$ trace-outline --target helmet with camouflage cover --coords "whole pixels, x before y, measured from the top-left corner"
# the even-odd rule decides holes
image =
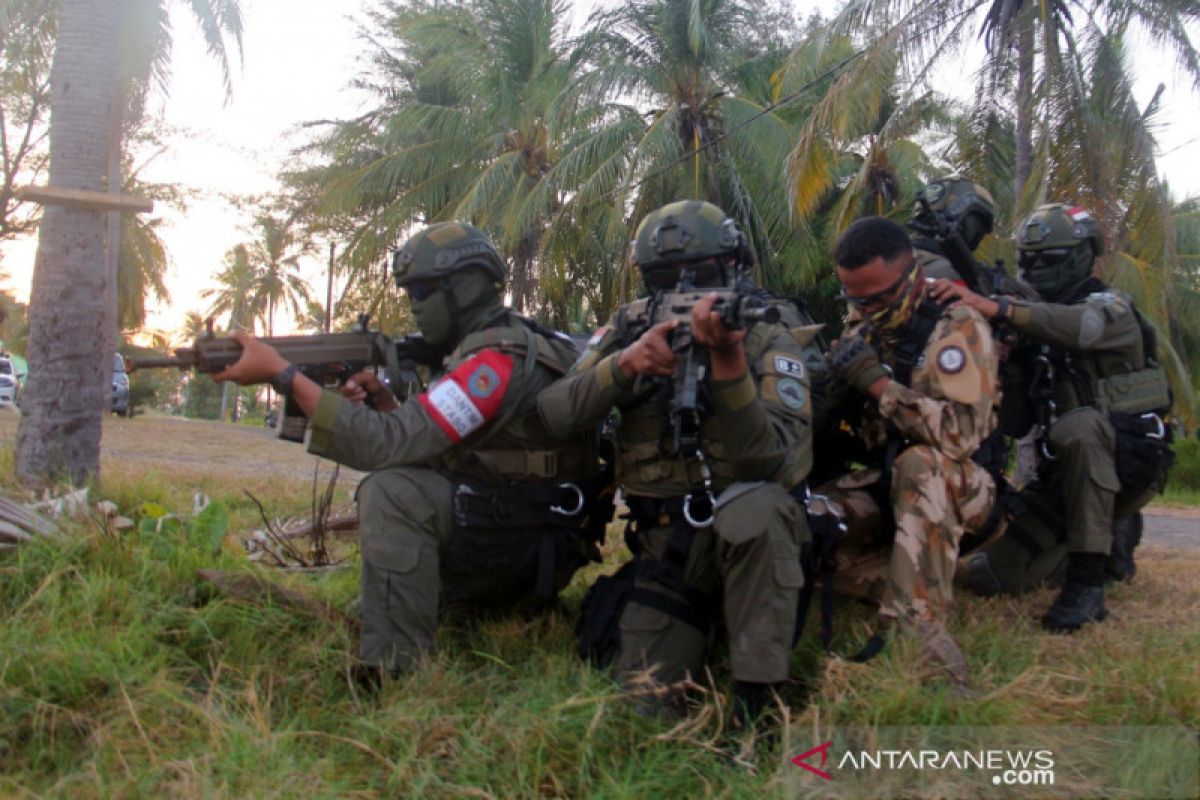
[[[1096,221],[1086,209],[1055,203],[1041,206],[1020,225],[1017,234],[1018,263],[1023,276],[1042,297],[1052,300],[1064,297],[1091,275],[1095,257],[1103,253],[1103,241]]]
[[[754,262],[748,242],[737,223],[714,204],[697,200],[685,200],[669,204],[649,213],[638,227],[633,243],[633,255],[648,283],[653,284],[652,276],[656,273],[674,274],[678,265],[713,259],[722,262],[731,256],[735,268],[748,267]],[[720,283],[729,284],[736,274],[726,273],[725,264],[720,263]],[[715,281],[699,280],[696,285],[712,285]]]
[[[442,278],[468,267],[480,268],[498,282],[504,282],[506,273],[504,261],[486,233],[470,224],[459,222],[443,222],[428,226],[409,238],[393,256],[392,271],[397,285],[403,288],[417,281]]]
[[[994,229],[995,217],[995,202],[986,187],[955,174],[935,180],[922,189],[914,205],[913,216],[906,224],[913,230],[931,236],[944,235],[933,215],[939,213],[952,230],[957,230],[972,251],[978,246],[983,237]]]

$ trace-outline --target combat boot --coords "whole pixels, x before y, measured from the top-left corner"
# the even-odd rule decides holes
[[[1107,556],[1091,553],[1070,553],[1068,561],[1066,582],[1052,606],[1041,619],[1042,628],[1054,632],[1075,632],[1086,623],[1103,621],[1109,614],[1104,604],[1104,568],[1107,561]]]
[[[776,684],[739,681],[734,681],[732,696],[732,725],[738,729],[744,729],[752,726],[775,696]]]
[[[1134,557],[1134,552],[1142,537],[1144,521],[1141,513],[1114,519],[1112,547],[1106,565],[1105,572],[1108,579],[1123,582],[1131,581],[1136,574],[1137,569]]]

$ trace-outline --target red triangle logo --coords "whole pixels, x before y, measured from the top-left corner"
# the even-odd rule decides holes
[[[792,763],[817,775],[826,780],[832,780],[831,774],[821,769],[806,762],[807,759],[819,753],[820,755],[820,766],[824,768],[828,759],[828,751],[832,744],[832,741],[827,741],[792,759]]]

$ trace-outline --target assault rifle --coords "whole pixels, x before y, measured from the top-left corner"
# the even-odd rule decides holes
[[[671,381],[669,411],[673,455],[692,456],[700,452],[700,428],[702,421],[701,387],[708,370],[709,360],[707,349],[694,343],[691,325],[692,309],[702,298],[714,293],[719,296],[712,309],[719,314],[724,325],[731,330],[741,330],[759,322],[773,324],[780,320],[781,314],[767,293],[747,285],[731,288],[694,288],[690,270],[684,270],[679,283],[674,290],[656,292],[627,319],[633,340],[654,325],[671,320],[679,321],[670,339],[672,349],[677,355],[676,371]]]
[[[442,357],[418,333],[393,339],[379,332],[367,330],[367,320],[365,316],[359,319],[358,329],[352,332],[272,337],[259,339],[277,350],[283,358],[299,367],[301,372],[322,386],[338,385],[357,372],[373,368],[381,370],[385,382],[400,399],[406,399],[424,389],[424,371],[439,365]],[[207,330],[192,346],[176,349],[173,356],[149,357],[133,357],[126,360],[128,370],[176,367],[213,375],[236,363],[242,352],[241,345],[231,338],[214,336],[210,319]],[[302,442],[307,426],[307,419],[292,399],[288,398],[285,403],[279,437],[289,441]]]

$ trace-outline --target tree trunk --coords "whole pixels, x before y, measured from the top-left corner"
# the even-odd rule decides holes
[[[105,294],[104,349],[106,353],[116,353],[118,346],[120,326],[118,284],[122,221],[122,213],[113,209],[107,213],[106,234],[105,271],[106,275]],[[116,195],[121,193],[123,183],[121,173],[122,108],[126,96],[125,92],[118,90],[113,105],[108,159],[107,180],[108,193]]]
[[[1022,195],[1032,172],[1033,156],[1033,115],[1034,109],[1033,86],[1034,58],[1034,18],[1032,13],[1026,11],[1018,23],[1017,44],[1018,75],[1017,80],[1017,148],[1014,181],[1014,216],[1018,216],[1023,212]]]
[[[37,484],[61,476],[78,484],[98,474],[102,417],[109,403],[112,357],[105,353],[105,213],[47,204],[41,224],[30,299],[28,357],[30,368],[16,450],[16,472],[23,481]],[[116,92],[119,0],[63,0],[51,76],[51,94],[49,186],[101,191],[107,170],[112,113]]]

